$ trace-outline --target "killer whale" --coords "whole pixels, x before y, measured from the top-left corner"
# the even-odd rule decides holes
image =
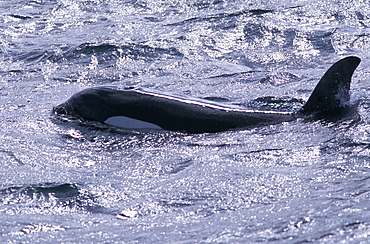
[[[258,111],[236,107],[226,106],[204,100],[188,98],[131,88],[96,87],[86,89],[73,95],[68,101],[53,108],[54,114],[72,116],[84,120],[97,121],[111,125],[129,129],[158,129],[196,133],[217,132],[241,128],[246,128],[269,125],[294,120],[299,117],[308,117],[316,119],[324,119],[339,115],[351,108],[349,91],[352,75],[360,62],[360,58],[352,56],[341,59],[330,67],[321,79],[304,105],[298,112]]]

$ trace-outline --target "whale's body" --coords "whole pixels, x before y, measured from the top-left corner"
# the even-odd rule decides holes
[[[347,57],[334,64],[323,76],[306,103],[299,112],[258,111],[235,107],[226,106],[204,100],[181,97],[131,88],[120,89],[109,87],[100,87],[90,88],[77,93],[64,103],[54,108],[54,114],[65,114],[87,120],[91,120],[129,129],[160,129],[193,133],[216,132],[239,128],[247,128],[267,125],[290,121],[303,116],[311,116],[319,118],[331,117],[339,114],[348,107],[350,98],[349,93],[351,78],[355,69],[360,64],[360,59],[356,57]]]

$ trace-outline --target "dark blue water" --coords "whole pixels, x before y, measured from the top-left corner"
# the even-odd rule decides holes
[[[130,1],[13,0],[0,2],[0,243],[246,243],[261,242],[284,243],[368,243],[370,239],[370,93],[368,78],[370,70],[370,6],[367,1],[315,1]],[[333,123],[296,121],[254,129],[195,135],[170,132],[127,131],[102,125],[57,120],[51,114],[52,108],[84,88],[102,85],[132,86],[188,96],[206,98],[228,104],[283,111],[296,110],[306,101],[321,76],[336,60],[349,55],[358,56],[363,60],[353,76],[352,101],[359,101],[359,119],[349,118]]]

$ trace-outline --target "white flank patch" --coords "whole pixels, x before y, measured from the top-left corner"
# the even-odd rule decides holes
[[[118,127],[130,129],[162,129],[162,128],[155,124],[139,120],[131,118],[124,116],[113,116],[115,117],[111,117],[104,121],[106,124]]]

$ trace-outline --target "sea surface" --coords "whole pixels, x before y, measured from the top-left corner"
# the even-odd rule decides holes
[[[368,0],[247,0],[243,1],[201,0],[0,0],[0,243],[350,243],[370,243],[370,6]],[[52,109],[80,90],[96,86],[135,87],[180,95],[204,98],[225,104],[265,110],[296,111],[302,106],[325,71],[335,62],[346,56],[359,56],[362,60],[353,77],[351,100],[359,103],[358,116],[333,122],[298,120],[269,126],[216,133],[192,134],[164,131],[130,131],[95,123],[57,119],[52,113]]]

